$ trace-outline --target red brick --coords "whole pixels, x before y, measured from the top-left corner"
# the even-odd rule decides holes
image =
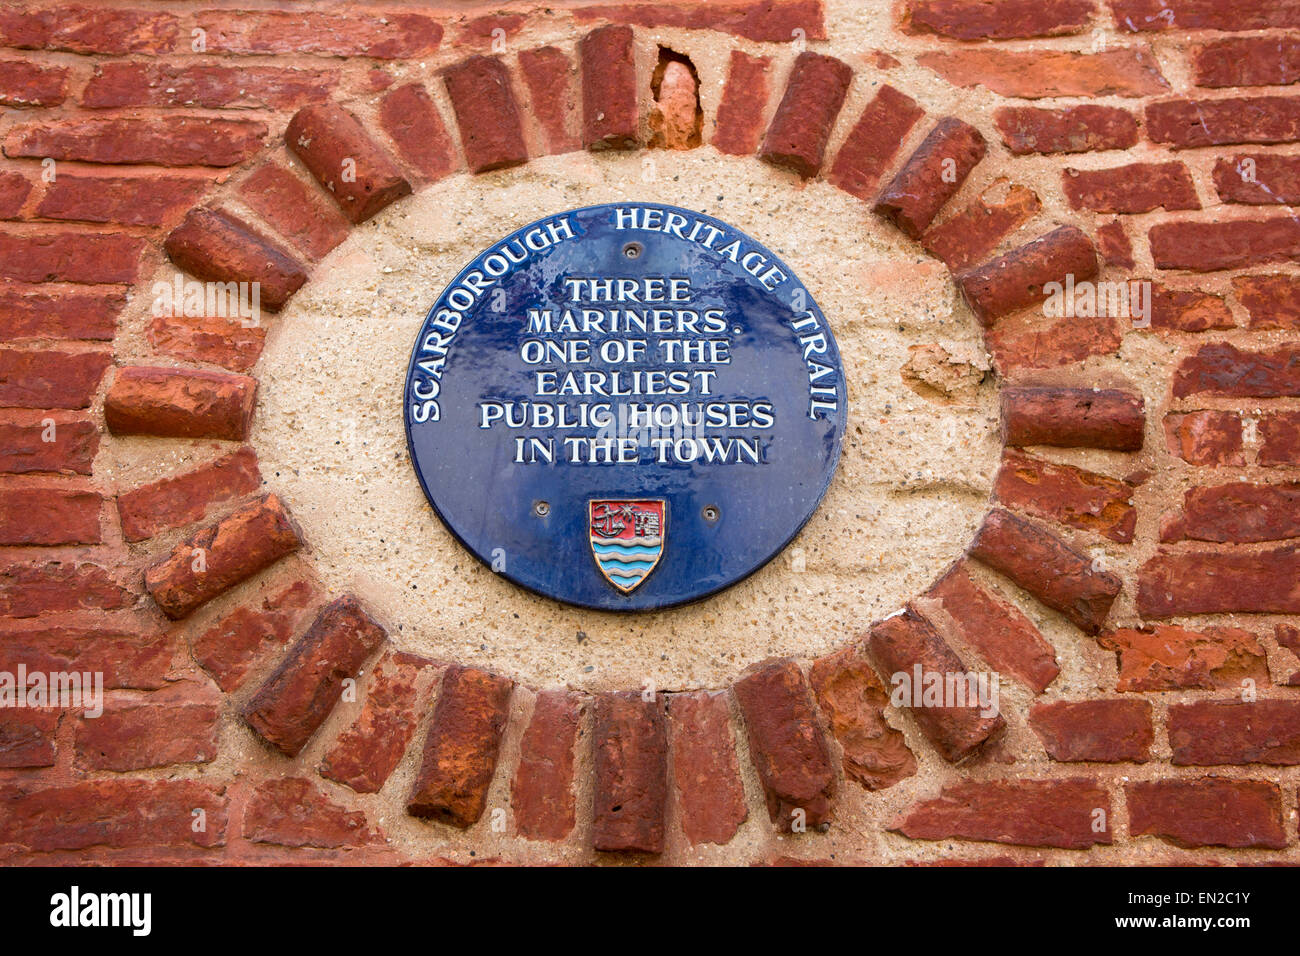
[[[377,793],[399,763],[413,735],[428,698],[435,673],[427,661],[410,654],[388,651],[376,666],[360,713],[347,729],[342,732],[322,761],[320,774],[362,793]]]
[[[1091,279],[1098,271],[1096,251],[1086,234],[1074,226],[1062,226],[1042,236],[957,276],[957,281],[964,297],[980,321],[988,328],[1000,317],[1043,301],[1050,293],[1044,288],[1050,283],[1064,283],[1069,275],[1077,282]]]
[[[593,737],[594,759],[593,796],[593,846],[596,851],[658,853],[663,851],[667,797],[667,733],[661,698],[645,700],[639,692],[601,694],[596,699]]]
[[[827,177],[830,182],[860,199],[867,200],[874,197],[878,184],[912,129],[924,114],[924,110],[912,99],[888,85],[882,85],[873,98],[865,107],[841,146]]]
[[[1174,148],[1182,148],[1241,143],[1267,143],[1290,142],[1300,138],[1300,97],[1261,96],[1212,99],[1179,99],[1149,104],[1146,108],[1145,122],[1147,135],[1154,142],[1168,144]]]
[[[937,632],[931,623],[909,605],[905,610],[872,625],[867,646],[878,670],[896,692],[910,687],[913,701],[924,691],[916,682],[918,669],[921,675],[941,674],[946,685],[949,677],[963,680],[971,671]],[[947,761],[956,762],[967,758],[1006,727],[1000,714],[985,715],[980,700],[968,698],[965,705],[951,706],[906,704],[917,724]],[[900,684],[901,677],[906,677],[910,683]]]
[[[348,236],[349,226],[337,208],[326,202],[320,194],[283,166],[268,162],[255,170],[239,186],[239,197],[265,221],[312,259],[321,259]]]
[[[41,472],[89,475],[99,441],[99,431],[89,419],[60,416],[61,421],[47,413],[37,413],[35,418],[29,416],[21,420],[0,420],[0,472],[18,474]]]
[[[959,189],[971,171],[986,154],[986,146],[983,136],[972,126],[952,117],[940,120],[882,191],[872,210],[877,214],[887,218],[909,237],[918,238],[928,227],[940,210]]]
[[[312,625],[242,709],[244,720],[267,744],[289,757],[295,757],[327,718],[342,694],[344,681],[358,676],[364,663],[385,640],[386,632],[361,607],[355,598],[345,595],[322,608]]]
[[[488,45],[495,39],[494,33],[500,29],[508,39],[517,35],[527,21],[527,17],[522,14],[493,13],[475,17],[464,22],[460,27],[458,33],[458,41],[460,45],[476,44]]]
[[[1233,316],[1222,296],[1191,290],[1168,289],[1153,283],[1151,303],[1150,327],[1158,331],[1197,332],[1235,327]]]
[[[982,0],[909,0],[903,11],[901,29],[910,34],[931,34],[958,40],[1016,39],[1076,34],[1088,28],[1094,9],[1094,0],[1007,0],[993,5]]]
[[[1137,608],[1144,618],[1163,618],[1203,613],[1248,612],[1289,614],[1300,613],[1300,555],[1295,547],[1247,553],[1217,552],[1187,552],[1157,555],[1142,566],[1138,575]]]
[[[544,151],[548,154],[562,153],[578,149],[581,141],[573,129],[572,117],[577,114],[577,95],[574,84],[575,68],[568,55],[553,45],[520,52],[518,58],[521,74],[528,91],[530,114],[535,118],[541,133]],[[732,51],[733,63],[739,51]]]
[[[157,847],[184,846],[208,848],[225,845],[228,813],[226,786],[187,780],[159,780],[113,779],[42,788],[38,782],[0,788],[0,843],[12,844],[37,852],[87,849],[93,847]],[[197,828],[196,810],[203,810],[203,827]]]
[[[266,333],[266,327],[245,324],[243,319],[216,317],[196,317],[163,315],[152,319],[146,331],[146,337],[155,352],[190,361],[214,364],[234,372],[246,372],[254,366],[263,349]]]
[[[578,21],[603,20],[651,28],[677,27],[695,30],[716,30],[759,42],[787,42],[795,39],[795,30],[802,30],[807,40],[822,40],[827,38],[821,0],[792,0],[775,4],[769,0],[736,0],[701,5],[695,0],[668,0],[660,3],[618,3],[581,6],[572,12]]]
[[[18,60],[0,61],[0,106],[12,108],[37,107],[52,107],[60,105],[65,99],[68,70],[60,67],[47,67]]]
[[[923,246],[934,255],[943,260],[950,270],[955,273],[979,264],[989,255],[1006,236],[1037,214],[1041,207],[1038,197],[1030,188],[1009,183],[1006,179],[998,179],[981,193],[972,203],[940,224],[928,230],[921,240]]]
[[[1287,842],[1281,811],[1281,795],[1277,785],[1263,781],[1235,780],[1209,777],[1196,780],[1168,780],[1132,782],[1125,785],[1130,820],[1129,829],[1132,836],[1153,835],[1181,847],[1213,846],[1283,848]]]
[[[576,799],[574,789],[575,752],[582,706],[580,696],[560,689],[537,693],[532,716],[520,742],[520,756],[511,787],[511,804],[517,835],[531,840],[562,841],[573,831],[576,819]]]
[[[454,171],[459,162],[455,149],[440,112],[423,86],[417,82],[395,88],[380,101],[379,118],[384,130],[397,147],[400,158],[429,181],[438,181]]]
[[[1096,245],[1105,265],[1119,269],[1133,269],[1135,265],[1131,242],[1121,221],[1117,219],[1098,227],[1096,234]]]
[[[1068,465],[1058,464],[1013,451],[1004,452],[1002,466],[995,480],[994,494],[1003,505],[1037,517],[1049,519],[1068,526],[1093,532],[1118,543],[1132,543],[1136,524],[1136,510],[1132,504],[1133,486],[1126,482]]]
[[[1248,326],[1252,329],[1279,329],[1300,330],[1300,281],[1296,277],[1284,274],[1236,276],[1233,280],[1233,290],[1239,302],[1249,313]]]
[[[1042,741],[1050,759],[1066,762],[1090,761],[1101,762],[1144,762],[1150,759],[1150,749],[1154,737],[1150,702],[1135,700],[1088,700],[1035,703],[1029,712],[1029,724]]]
[[[1015,155],[1035,153],[1072,153],[1113,149],[1128,149],[1137,143],[1137,120],[1130,112],[1116,107],[1086,104],[1058,109],[1048,109],[1029,107],[1002,107],[995,112],[995,122],[1005,145]]]
[[[975,651],[997,671],[1014,676],[1040,694],[1060,673],[1054,649],[1027,617],[1015,606],[991,594],[972,580],[963,562],[959,562],[926,592],[926,597],[938,601],[951,619],[952,626],[958,638]]]
[[[463,149],[469,170],[478,173],[515,166],[526,162],[528,157],[510,73],[498,58],[475,56],[444,70],[443,77],[455,114]]]
[[[945,786],[939,797],[915,805],[891,829],[911,839],[988,841],[1009,844],[1083,850],[1097,844],[1112,844],[1110,794],[1098,784],[1088,779],[1022,780],[1005,781],[963,782]],[[1093,830],[1096,810],[1105,811],[1104,827],[1100,833]]]
[[[806,50],[798,56],[791,71],[786,88],[765,135],[759,153],[760,158],[773,165],[790,170],[805,178],[814,176],[821,170],[826,146],[852,80],[852,68],[838,59]]]
[[[509,678],[453,664],[447,669],[426,737],[419,771],[407,804],[407,812],[413,816],[432,819],[460,829],[467,829],[479,820],[485,810],[487,797],[497,765],[501,740],[509,718],[509,706],[514,684]]]
[[[400,197],[410,194],[411,186],[387,154],[371,138],[355,115],[333,103],[304,107],[293,116],[285,132],[285,142],[333,198],[345,216],[354,224],[365,221]]]
[[[0,670],[14,673],[19,664],[25,664],[29,672],[103,672],[105,689],[158,689],[167,683],[176,646],[160,633],[142,632],[110,623],[100,627],[50,627],[37,622],[31,627],[19,627],[10,622],[2,622],[0,628]]]
[[[192,702],[174,698],[174,691],[167,691],[170,700],[156,703],[156,694],[143,701],[108,701],[99,717],[81,719],[77,727],[75,741],[77,767],[84,770],[130,771],[181,764],[209,763],[217,757],[220,708],[216,701]]]
[[[1300,80],[1300,42],[1290,36],[1259,36],[1255,37],[1234,37],[1212,41],[1194,48],[1192,58],[1196,84],[1205,87],[1261,86],[1287,85]]]
[[[244,817],[244,837],[252,842],[292,847],[313,847],[327,849],[370,845],[383,842],[382,836],[369,828],[364,812],[350,810],[330,800],[307,780],[300,778],[266,780],[260,783],[251,796]]]
[[[1215,187],[1223,201],[1261,205],[1282,204],[1290,205],[1300,201],[1300,157],[1263,154],[1252,154],[1220,158],[1214,166]]]
[[[278,497],[268,495],[241,508],[215,524],[196,533],[180,543],[166,556],[148,567],[144,577],[146,589],[166,615],[174,620],[184,617],[203,604],[300,547],[300,537]]]
[[[52,339],[79,339],[111,341],[116,332],[116,317],[125,305],[125,296],[116,292],[61,291],[52,293],[43,290],[49,287],[8,283],[0,286],[0,314],[5,315],[5,322],[0,330],[0,342],[29,338]]]
[[[1276,466],[1300,463],[1300,412],[1278,412],[1264,415],[1260,418],[1257,431],[1260,442],[1257,460],[1261,466]]]
[[[1006,444],[1018,447],[1041,445],[1059,447],[1084,447],[1120,451],[1136,451],[1142,448],[1145,423],[1144,402],[1139,394],[1113,389],[1041,386],[1015,386],[1004,389],[1001,396],[1003,433]]]
[[[1061,173],[1064,192],[1072,208],[1103,212],[1129,214],[1147,212],[1157,208],[1168,210],[1201,209],[1188,169],[1180,162],[1162,163],[1137,163],[1105,169],[1085,170],[1067,168]]]
[[[236,608],[191,641],[191,649],[195,661],[207,671],[222,690],[229,693],[240,686],[258,659],[287,643],[294,632],[302,613],[313,600],[315,590],[305,581],[300,580],[261,597],[259,602],[251,602]]]
[[[982,86],[1002,96],[1035,99],[1050,97],[1089,97],[1098,96],[1145,97],[1167,92],[1169,87],[1155,58],[1144,48],[1130,47],[1089,54],[1057,50],[1011,51],[988,48],[965,49],[953,52],[926,52],[917,57],[918,64],[932,70],[952,84],[963,87]]]
[[[1185,492],[1183,510],[1177,525],[1177,538],[1163,540],[1189,540],[1236,543],[1246,543],[1281,540],[1300,536],[1300,483],[1268,485],[1234,482],[1211,487],[1194,487]]]
[[[286,250],[232,214],[221,210],[199,208],[191,211],[167,237],[164,244],[167,254],[177,266],[200,280],[227,283],[258,283],[260,306],[271,312],[278,312],[307,279],[305,268]]]
[[[872,791],[888,788],[917,772],[916,761],[901,732],[890,726],[884,717],[889,694],[857,647],[849,646],[831,655],[816,660],[811,667],[809,679],[822,714],[842,749],[842,760],[845,777]]]
[[[148,484],[118,495],[118,504],[124,535],[128,541],[144,540],[164,530],[175,528],[200,520],[214,505],[255,492],[262,484],[256,456],[251,448],[244,448],[189,472]]]
[[[1169,452],[1193,465],[1204,466],[1241,466],[1245,464],[1242,436],[1242,421],[1237,413],[1207,410],[1167,415],[1164,421],[1166,444]]]
[[[670,695],[668,707],[672,730],[673,764],[682,830],[690,844],[712,843],[725,844],[733,838],[748,814],[735,751],[728,700],[725,692],[698,691],[694,693]]]
[[[86,176],[64,173],[48,186],[35,212],[39,216],[51,219],[90,222],[115,223],[142,226],[157,226],[171,223],[196,202],[210,185],[206,179],[160,176],[138,177]]]
[[[1259,700],[1254,702],[1226,701],[1202,701],[1170,705],[1168,720],[1172,761],[1176,765],[1226,765],[1265,764],[1277,766],[1292,766],[1300,764],[1300,700]]]
[[[166,166],[194,165],[223,167],[237,165],[250,157],[261,148],[267,133],[267,126],[260,121],[219,119],[170,115],[165,118],[151,117],[73,119],[11,127],[4,144],[4,154],[12,158],[35,158],[115,164],[142,163]]]
[[[55,736],[62,712],[53,708],[25,708],[20,710],[6,709],[0,712],[0,769],[53,767],[55,760]]]
[[[28,49],[40,49],[87,54],[164,54],[172,51],[178,34],[178,18],[170,13],[144,10],[116,9],[77,5],[37,9],[9,6],[0,11],[0,45]]]
[[[770,58],[750,55],[738,50],[732,50],[730,56],[727,79],[718,108],[711,143],[719,152],[734,155],[752,155],[757,151],[763,131],[764,116],[770,93]]]
[[[1101,646],[1119,652],[1117,691],[1125,692],[1161,691],[1179,689],[1228,689],[1240,687],[1242,679],[1249,678],[1265,685],[1269,682],[1265,651],[1254,634],[1238,628],[1211,626],[1198,631],[1171,625],[1150,625],[1138,628],[1119,628],[1100,635],[1098,641]]]
[[[142,367],[127,367],[118,370],[104,400],[105,423],[112,434],[143,434],[161,437],[243,440],[247,437],[253,414],[256,380],[246,376],[198,370]]]
[[[95,544],[101,541],[100,515],[102,499],[96,492],[53,487],[17,487],[6,485],[0,488],[0,545],[42,545]]]
[[[1047,319],[1031,311],[1001,319],[995,327],[984,332],[985,346],[994,359],[995,367],[1002,376],[1010,377],[1020,370],[1052,368],[1077,363],[1093,356],[1111,354],[1118,351],[1124,337],[1120,319],[1112,315],[1094,317],[1078,315]]]
[[[1131,0],[1109,0],[1116,25],[1132,32],[1144,31],[1210,29],[1234,31],[1300,26],[1300,13],[1294,5],[1272,0]]]
[[[635,149],[640,143],[636,69],[631,28],[624,26],[608,26],[593,31],[582,38],[578,45],[583,109],[582,144],[589,149]]]
[[[108,353],[100,351],[73,352],[7,349],[0,349],[0,406],[46,409],[57,408],[88,408],[111,359]]]
[[[1270,219],[1159,223],[1150,229],[1149,238],[1156,267],[1164,269],[1184,269],[1200,272],[1255,266],[1276,262],[1290,262],[1300,259],[1300,223],[1288,217]]]
[[[1003,574],[1052,609],[1056,610],[1085,632],[1093,634],[1099,630],[1121,588],[1121,580],[1115,575],[1093,569],[1091,559],[1070,547],[1056,536],[1003,510],[995,509],[988,514],[970,547],[971,555]]]
[[[9,562],[0,567],[0,617],[25,618],[47,613],[84,610],[119,610],[134,602],[133,596],[117,582],[107,569],[91,562],[69,559],[28,562]]]
[[[31,183],[21,173],[0,172],[0,219],[17,219],[32,188]]]
[[[444,30],[435,18],[421,14],[385,11],[348,12],[290,11],[242,11],[213,9],[197,13],[194,18],[197,26],[207,31],[207,49],[209,53],[262,54],[268,53],[309,54],[344,57],[357,56],[378,59],[409,60],[431,55],[438,50]]]
[[[33,283],[60,281],[75,283],[126,283],[135,280],[145,241],[140,237],[118,234],[94,234],[78,231],[45,229],[39,234],[0,233],[0,277]]]
[[[1196,353],[1183,359],[1175,373],[1172,392],[1177,399],[1194,394],[1270,398],[1300,395],[1300,346],[1284,346],[1268,351],[1246,352],[1226,342],[1202,346]]]
[[[212,65],[178,66],[163,63],[111,62],[98,65],[82,95],[82,105],[91,108],[160,107],[245,108],[287,109],[327,99],[337,84],[337,78],[327,71],[284,68]]]

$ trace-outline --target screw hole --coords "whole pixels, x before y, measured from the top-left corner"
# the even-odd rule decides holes
[[[710,523],[714,523],[720,518],[720,510],[715,506],[706,506],[703,510],[702,514],[705,521]]]
[[[542,517],[546,517],[550,512],[550,506],[548,502],[544,501],[539,501],[534,504],[534,511],[537,516]]]
[[[643,246],[638,242],[629,242],[623,248],[623,254],[630,259],[637,259],[643,254]]]

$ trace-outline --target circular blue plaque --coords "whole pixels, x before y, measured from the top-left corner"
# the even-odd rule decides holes
[[[465,547],[501,575],[525,588],[572,604],[607,610],[653,610],[694,601],[737,583],[776,555],[811,517],[834,475],[846,421],[845,385],[837,345],[819,308],[790,268],[759,243],[718,219],[672,206],[628,202],[570,210],[530,224],[485,250],[452,281],[428,312],[413,348],[403,399],[408,448],[422,487],[438,516]]]

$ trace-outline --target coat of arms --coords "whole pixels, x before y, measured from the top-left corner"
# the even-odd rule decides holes
[[[662,554],[666,531],[666,510],[664,500],[600,500],[589,501],[589,541],[600,571],[610,583],[624,593],[630,593],[646,579],[657,565]]]

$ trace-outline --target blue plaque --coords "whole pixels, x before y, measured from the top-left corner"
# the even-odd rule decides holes
[[[405,387],[404,412],[409,451],[423,490],[442,521],[465,547],[503,576],[527,589],[573,604],[605,610],[655,610],[697,600],[744,579],[777,554],[811,517],[834,475],[846,422],[845,384],[836,343],[821,311],[790,268],[755,240],[715,218],[672,206],[628,202],[570,210],[530,224],[485,250],[450,283],[427,314],[414,346]]]

